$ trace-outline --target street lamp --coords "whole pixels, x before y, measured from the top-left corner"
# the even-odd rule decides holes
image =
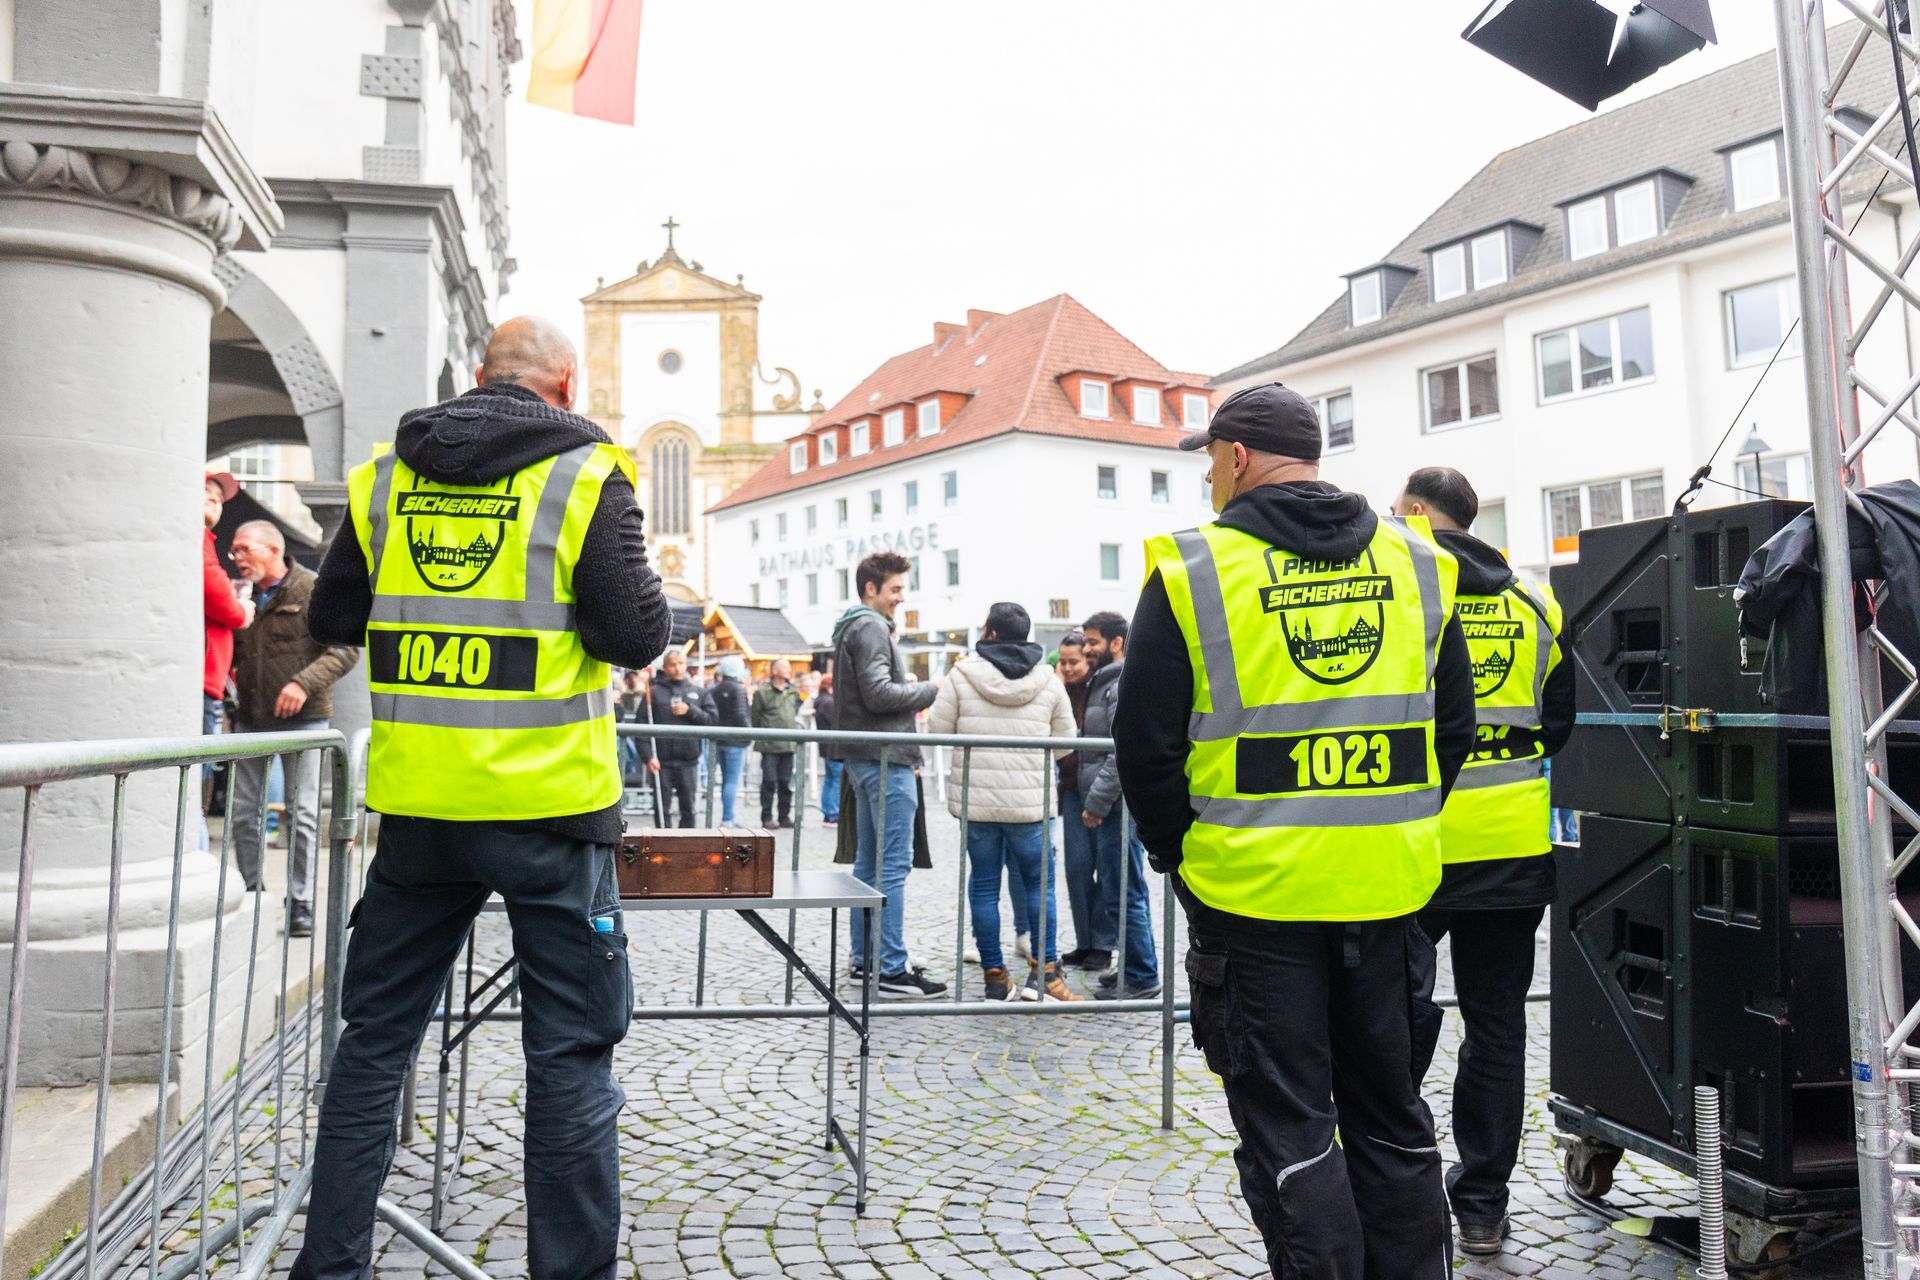
[[[1755,424],[1739,452],[1752,457],[1755,470],[1757,491],[1761,497],[1768,497],[1762,463],[1762,456],[1771,451],[1771,447],[1760,435]]]

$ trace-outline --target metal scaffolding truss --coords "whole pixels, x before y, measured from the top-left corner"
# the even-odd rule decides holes
[[[1920,854],[1920,836],[1895,849],[1893,815],[1920,831],[1920,815],[1888,785],[1886,731],[1920,691],[1914,666],[1871,621],[1864,631],[1856,629],[1856,589],[1874,620],[1885,583],[1853,585],[1849,564],[1848,508],[1861,508],[1862,452],[1879,434],[1896,425],[1920,437],[1914,402],[1920,376],[1890,390],[1874,385],[1856,366],[1855,357],[1876,325],[1901,324],[1906,307],[1920,312],[1920,291],[1906,276],[1920,252],[1920,239],[1893,260],[1877,255],[1849,232],[1841,197],[1874,177],[1914,188],[1908,114],[1920,114],[1920,48],[1911,34],[1899,33],[1896,58],[1909,108],[1877,82],[1867,95],[1856,73],[1872,43],[1892,50],[1885,5],[1852,0],[1775,0],[1790,210],[1796,256],[1817,528],[1846,949],[1846,975],[1865,1273],[1869,1278],[1920,1276],[1920,1149],[1906,1095],[1920,1076],[1920,1005],[1909,1007],[1902,992],[1902,949],[1920,946],[1920,925],[1895,893],[1895,881]],[[1837,109],[1854,76],[1849,100],[1886,97],[1869,128],[1844,120]],[[1850,266],[1871,276],[1878,288],[1856,323],[1847,286]],[[1903,683],[1883,698],[1882,661]],[[1839,28],[1830,50],[1828,21],[1851,16],[1859,27]]]

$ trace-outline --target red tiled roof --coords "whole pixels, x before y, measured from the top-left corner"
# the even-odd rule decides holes
[[[807,470],[793,475],[786,448],[709,511],[718,511],[1007,433],[1021,432],[1172,449],[1186,433],[1179,426],[1183,406],[1169,395],[1162,402],[1162,427],[1132,425],[1116,395],[1112,417],[1104,420],[1080,417],[1059,380],[1062,374],[1087,371],[1119,381],[1128,378],[1206,395],[1208,375],[1170,371],[1066,293],[1006,315],[970,311],[969,320],[984,320],[968,336],[968,325],[939,325],[942,340],[888,359],[795,440],[837,428],[842,436],[839,461],[821,467],[811,460]],[[917,437],[913,413],[907,414],[908,439],[901,445],[882,447],[877,419],[886,409],[914,403],[940,391],[965,393],[968,398],[933,437]],[[876,418],[870,453],[849,458],[844,436],[847,424],[863,418]]]

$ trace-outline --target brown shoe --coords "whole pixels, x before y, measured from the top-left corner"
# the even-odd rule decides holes
[[[1064,1002],[1081,1002],[1084,998],[1067,986],[1061,973],[1060,965],[1057,961],[1047,965],[1043,981],[1038,964],[1032,966],[1028,982],[1028,987],[1042,989],[1047,999]]]
[[[1005,968],[986,968],[983,973],[985,999],[992,1001],[1007,1001],[1011,994],[1010,974]]]

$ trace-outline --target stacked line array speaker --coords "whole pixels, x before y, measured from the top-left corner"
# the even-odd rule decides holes
[[[1631,1146],[1687,1169],[1692,1149],[1692,1088],[1711,1084],[1721,1095],[1730,1203],[1764,1217],[1816,1211],[1850,1195],[1855,1180],[1832,764],[1823,720],[1776,715],[1765,670],[1766,640],[1740,640],[1733,590],[1750,554],[1806,506],[1766,500],[1586,531],[1577,564],[1555,571],[1554,585],[1565,609],[1582,723],[1552,766],[1554,804],[1581,811],[1580,844],[1558,847],[1560,895],[1553,912],[1551,1085],[1559,1124],[1584,1137]],[[1903,794],[1920,795],[1920,735],[1891,742],[1891,781]],[[1732,728],[1691,711],[1759,718]]]

